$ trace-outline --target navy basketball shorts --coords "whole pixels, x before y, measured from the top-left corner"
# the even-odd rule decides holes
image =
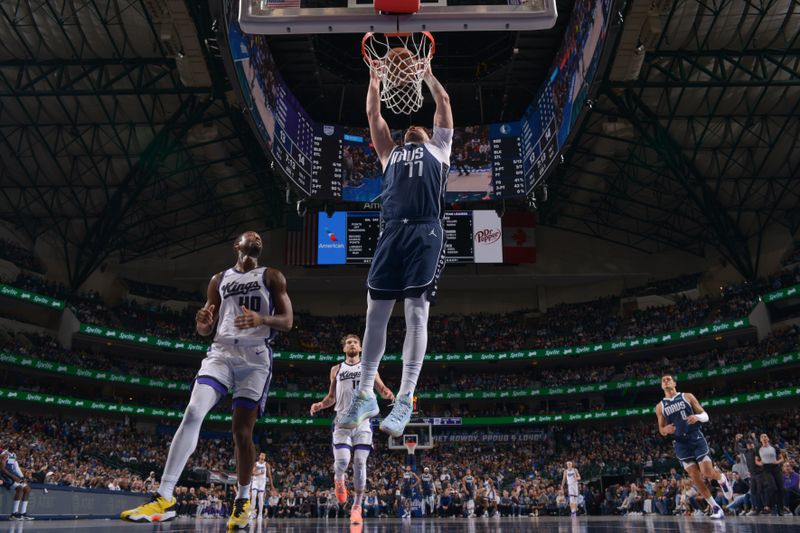
[[[682,464],[685,467],[700,463],[707,458],[710,460],[710,450],[707,442],[703,434],[699,431],[690,433],[673,442],[677,458]]]
[[[426,293],[429,301],[434,302],[437,295],[438,280],[444,267],[444,249],[445,237],[441,222],[435,218],[425,222],[414,222],[391,221],[386,223],[378,242],[367,280],[367,285],[371,298],[378,300],[397,300],[409,297],[417,298]]]

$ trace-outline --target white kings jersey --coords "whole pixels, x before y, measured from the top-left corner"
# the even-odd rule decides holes
[[[255,473],[252,477],[254,482],[265,482],[267,474],[267,462],[255,462]]]
[[[267,326],[259,326],[254,328],[240,329],[233,324],[236,317],[242,315],[242,306],[261,315],[274,315],[274,303],[264,280],[266,267],[259,267],[244,273],[231,268],[224,272],[219,282],[219,291],[221,302],[219,309],[219,319],[214,342],[226,344],[238,344],[244,340],[246,344],[261,344],[272,339],[276,332]]]
[[[575,487],[578,485],[577,474],[577,470],[573,468],[571,469],[566,469],[566,477],[568,486]]]
[[[340,363],[336,376],[336,396],[335,411],[339,413],[347,411],[350,407],[357,392],[361,378],[361,363],[359,359],[359,362],[351,365],[344,362]]]

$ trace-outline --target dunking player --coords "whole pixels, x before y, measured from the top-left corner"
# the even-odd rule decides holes
[[[577,508],[579,492],[578,482],[579,482],[581,478],[579,472],[574,466],[572,461],[566,461],[566,468],[563,472],[561,487],[563,491],[566,487],[566,493],[568,497],[572,517],[577,516]]]
[[[661,379],[661,386],[665,396],[656,406],[656,412],[660,433],[664,436],[673,435],[674,446],[677,457],[691,478],[699,493],[708,503],[712,519],[724,519],[724,512],[713,499],[704,479],[712,479],[718,482],[726,499],[732,501],[732,488],[724,474],[716,470],[712,461],[708,444],[701,430],[701,423],[708,423],[709,417],[693,394],[676,392],[677,384],[671,374],[664,374]]]
[[[412,414],[414,390],[420,373],[427,344],[427,326],[430,302],[436,297],[438,279],[444,265],[443,253],[445,238],[441,221],[444,213],[443,207],[453,134],[453,121],[448,94],[429,69],[424,78],[436,103],[432,138],[423,127],[413,126],[406,129],[403,146],[395,146],[389,127],[380,112],[379,80],[373,72],[369,87],[366,104],[372,142],[379,157],[384,171],[382,186],[382,220],[384,224],[367,280],[368,296],[361,383],[356,397],[349,410],[340,417],[339,423],[342,428],[355,428],[366,419],[379,415],[379,408],[373,392],[374,378],[385,349],[387,326],[396,300],[404,299],[406,334],[403,347],[403,365],[402,380],[393,409],[380,425],[381,430],[396,437],[401,435]]]
[[[252,500],[254,500],[256,507],[253,514],[256,519],[262,519],[264,506],[265,491],[268,479],[270,489],[274,488],[271,468],[270,464],[266,462],[266,454],[261,452],[253,468],[252,477],[252,490],[255,494]]]
[[[279,270],[259,266],[257,261],[262,249],[262,238],[255,232],[249,231],[239,236],[233,247],[238,259],[235,266],[212,277],[207,290],[207,303],[196,313],[196,331],[206,337],[216,330],[216,334],[194,382],[189,403],[181,423],[172,441],[158,491],[148,503],[120,514],[122,519],[138,522],[166,521],[175,518],[177,508],[173,494],[173,490],[188,459],[196,447],[202,422],[207,414],[230,389],[233,394],[233,431],[238,481],[238,489],[228,528],[244,528],[249,522],[251,478],[255,455],[252,433],[257,418],[263,414],[272,373],[272,354],[271,341],[277,331],[290,331],[293,320],[292,306],[286,288],[286,280]]]
[[[7,449],[0,448],[0,479],[6,489],[14,491],[12,510],[9,520],[14,521],[33,520],[35,519],[27,515],[27,507],[31,488],[26,481],[17,461],[16,454]]]
[[[352,451],[353,459],[354,500],[351,510],[351,523],[356,524],[362,523],[362,503],[367,477],[366,470],[367,460],[372,447],[372,431],[369,420],[365,420],[354,429],[341,428],[335,419],[333,429],[333,441],[335,493],[337,500],[343,504],[347,501],[347,490],[345,484],[345,474],[350,462]],[[361,349],[360,337],[354,334],[349,334],[342,338],[341,344],[345,355],[345,361],[332,367],[330,371],[330,385],[328,393],[321,401],[312,404],[310,411],[312,416],[322,410],[335,404],[335,411],[339,415],[348,409],[357,391],[362,374]],[[394,400],[394,394],[387,388],[376,373],[375,378],[376,388],[384,399]]]

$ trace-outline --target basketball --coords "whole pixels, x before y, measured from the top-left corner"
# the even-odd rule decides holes
[[[386,57],[387,70],[387,83],[394,85],[405,85],[413,81],[414,76],[413,72],[415,65],[415,59],[412,53],[406,47],[395,47],[390,49]]]

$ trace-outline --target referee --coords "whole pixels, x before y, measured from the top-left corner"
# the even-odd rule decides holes
[[[763,469],[763,504],[771,509],[772,513],[781,516],[783,515],[783,505],[784,495],[783,478],[781,468],[783,461],[782,455],[775,447],[771,445],[769,438],[766,434],[761,434],[759,438],[761,445],[756,456],[756,463],[761,465]]]

